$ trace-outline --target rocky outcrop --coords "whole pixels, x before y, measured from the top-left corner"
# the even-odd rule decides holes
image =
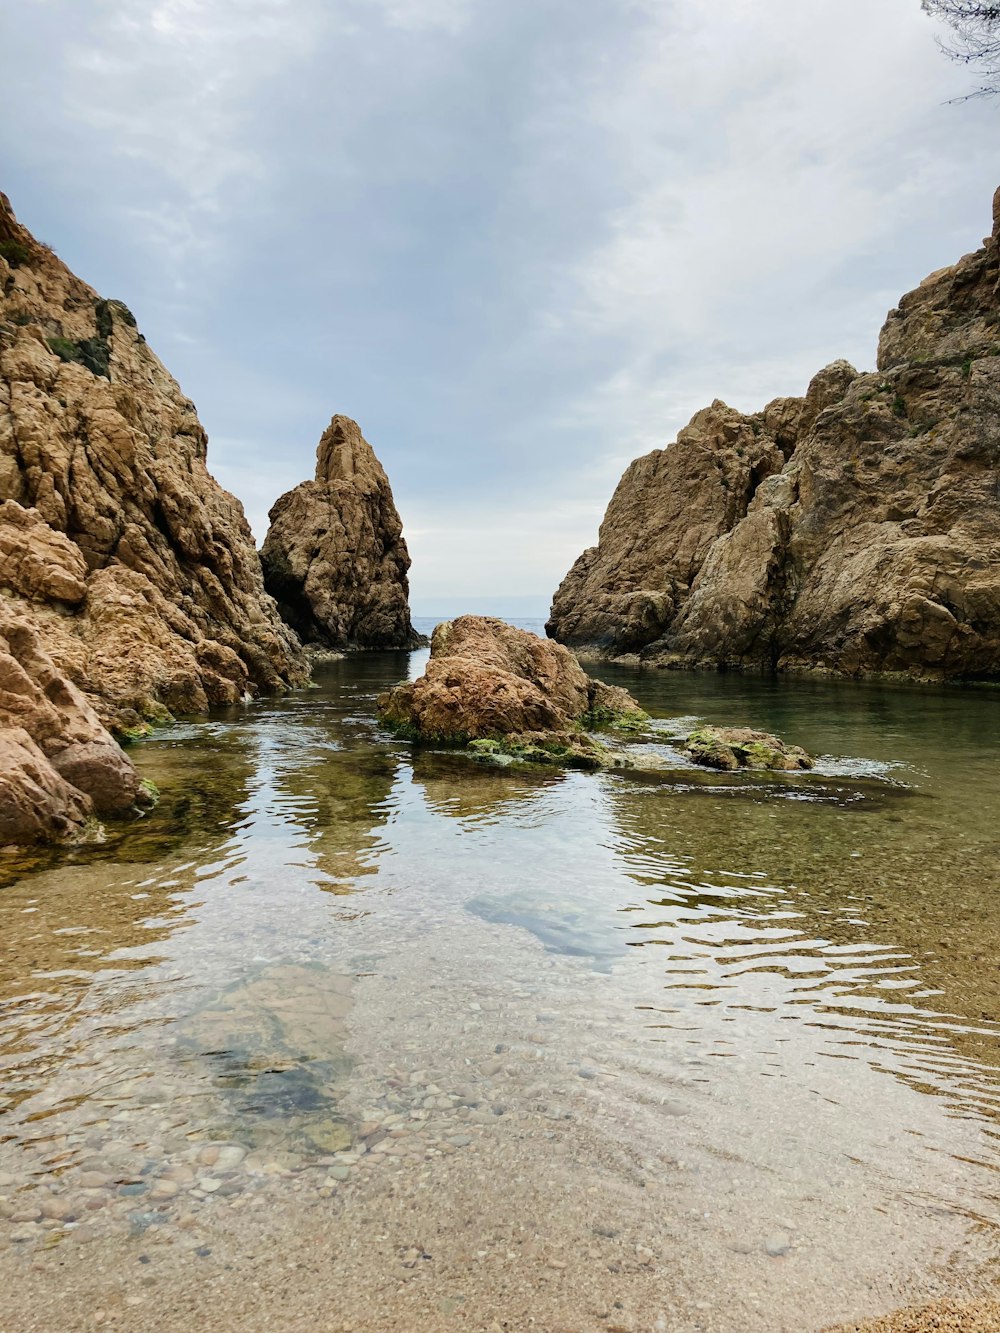
[[[411,563],[387,476],[355,421],[337,414],[319,442],[315,476],[282,496],[269,512],[271,524],[261,551],[266,587],[278,602],[282,615],[305,643],[327,648],[411,648],[423,641],[410,624],[407,572]]]
[[[38,842],[78,840],[84,836],[92,813],[92,805],[82,793],[60,776],[24,728],[0,728],[0,844],[30,844]]]
[[[192,406],[146,344],[126,306],[101,298],[16,222],[7,199],[0,194],[0,636],[0,678],[18,683],[6,691],[0,717],[8,763],[0,796],[0,837],[27,838],[76,829],[89,810],[106,813],[132,803],[139,784],[131,765],[100,724],[126,734],[173,712],[195,711],[306,681],[307,671],[300,647],[265,591],[253,539],[239,502],[219,487],[206,468],[206,436]],[[55,779],[71,784],[77,795],[70,801]],[[53,772],[41,772],[39,752]]]
[[[464,616],[435,628],[427,670],[418,680],[405,682],[378,699],[379,714],[386,724],[412,739],[471,746],[476,754],[490,753],[489,746],[527,758],[589,759],[599,764],[601,747],[584,734],[584,728],[633,723],[646,717],[631,694],[588,677],[568,649],[490,617]]]
[[[133,766],[80,691],[55,667],[30,622],[0,604],[0,768],[0,842],[23,842],[66,838],[83,833],[91,816],[117,814],[150,801]]]
[[[719,402],[697,414],[675,443],[634,462],[623,476],[602,523],[598,546],[582,554],[555,595],[547,632],[576,649],[609,656],[636,655],[650,663],[788,670],[817,669],[852,675],[900,674],[925,679],[993,677],[1000,669],[1000,191],[991,234],[981,250],[930,276],[889,315],[880,339],[877,372],[861,374],[842,361],[817,374],[803,398],[777,399],[757,414],[744,415]]]
[[[786,771],[810,770],[813,766],[813,760],[802,748],[787,744],[772,734],[747,728],[730,728],[705,726],[690,734],[686,739],[685,750],[691,760],[700,765],[724,771],[734,771],[741,768]]]

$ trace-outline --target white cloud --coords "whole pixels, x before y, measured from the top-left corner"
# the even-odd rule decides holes
[[[635,455],[668,442],[694,411],[716,396],[751,410],[778,393],[801,392],[814,371],[838,355],[870,366],[885,309],[924,275],[979,242],[996,182],[996,107],[945,104],[965,89],[967,73],[942,58],[916,0],[714,0],[710,6],[650,0],[214,0],[43,0],[17,7],[0,50],[0,84],[18,112],[0,119],[0,140],[15,206],[87,279],[136,308],[146,335],[198,405],[211,436],[210,464],[245,503],[259,537],[274,497],[312,472],[316,440],[333,410],[356,415],[385,463],[413,542],[415,591],[550,592],[595,530],[622,468]]]
[[[126,5],[104,2],[84,32],[65,47],[63,87],[69,118],[111,145],[113,152],[149,170],[153,207],[131,209],[132,216],[149,226],[150,241],[172,257],[179,273],[197,256],[218,258],[220,236],[217,218],[236,214],[243,195],[267,174],[268,163],[246,133],[266,80],[286,77],[309,52],[325,22],[321,8],[311,2],[280,0],[134,0]],[[164,194],[173,206],[164,210]]]
[[[373,4],[381,11],[387,23],[409,31],[440,30],[452,35],[456,34],[466,27],[472,19],[474,12],[485,0],[372,0]]]
[[[667,442],[698,408],[717,396],[752,411],[779,393],[800,393],[820,366],[840,355],[870,367],[884,311],[926,270],[921,259],[894,284],[886,275],[915,244],[921,225],[939,233],[956,219],[946,200],[981,179],[980,211],[985,219],[995,165],[994,125],[978,113],[944,105],[963,75],[943,62],[919,9],[899,2],[773,0],[767,7],[741,0],[721,0],[686,12],[681,26],[671,8],[648,5],[648,27],[611,84],[602,86],[584,114],[611,137],[626,185],[593,247],[567,264],[548,304],[538,312],[540,339],[605,339],[609,345],[606,373],[564,406],[564,419],[613,442],[604,458],[618,463]],[[938,236],[940,264],[959,257],[950,238]],[[969,218],[964,248],[975,245],[978,225]]]

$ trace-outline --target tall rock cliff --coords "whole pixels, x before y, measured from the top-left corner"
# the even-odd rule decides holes
[[[6,198],[0,194],[0,733],[12,756],[0,793],[0,837],[12,839],[73,831],[91,810],[111,810],[131,804],[139,785],[133,769],[100,723],[122,732],[172,711],[193,711],[304,682],[307,673],[300,647],[265,592],[259,560],[240,504],[214,481],[206,467],[206,436],[192,405],[146,344],[126,306],[102,299],[17,222]],[[33,806],[27,787],[12,776],[35,766],[34,824],[18,819],[17,808]],[[91,772],[62,752],[80,744],[90,745]],[[82,798],[58,816],[61,787],[67,780]],[[106,772],[101,779],[92,768],[103,746]],[[42,772],[40,755],[54,764],[54,773]]]
[[[410,623],[407,573],[410,561],[388,479],[373,450],[353,420],[336,414],[319,442],[315,477],[283,495],[270,510],[271,524],[261,551],[266,587],[277,601],[283,616],[306,643],[331,648],[411,648],[421,641]]]
[[[672,445],[634,461],[620,481],[600,529],[598,546],[581,555],[554,596],[548,634],[581,650],[608,656],[636,655],[653,663],[788,670],[819,669],[851,675],[898,674],[927,679],[992,677],[1000,668],[1000,190],[994,200],[993,230],[982,249],[929,277],[890,313],[881,334],[876,373],[862,374],[840,361],[816,375],[804,398],[777,399],[755,415],[740,414],[719,401],[696,415]]]

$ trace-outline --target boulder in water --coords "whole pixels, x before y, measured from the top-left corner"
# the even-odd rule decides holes
[[[464,616],[436,627],[426,671],[418,680],[404,683],[378,699],[380,718],[398,732],[416,740],[470,746],[473,753],[501,752],[548,762],[578,762],[597,767],[604,761],[603,747],[586,734],[586,728],[631,728],[646,721],[646,715],[629,692],[588,677],[569,649],[490,617]]]
[[[692,761],[703,766],[725,771],[734,771],[740,768],[785,771],[808,770],[813,767],[813,759],[800,747],[788,745],[772,734],[747,728],[733,728],[706,726],[688,735],[685,750]]]

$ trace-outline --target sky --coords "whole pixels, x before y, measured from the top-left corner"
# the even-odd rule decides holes
[[[839,356],[870,369],[885,312],[924,276],[982,244],[1000,171],[1000,100],[960,100],[973,76],[943,56],[916,0],[452,0],[25,0],[0,16],[0,183],[22,221],[103,295],[126,301],[148,340],[200,410],[213,474],[242,500],[259,541],[275,498],[313,473],[316,442],[334,412],[355,417],[388,471],[410,548],[412,604],[419,615],[506,603],[543,610],[574,558],[596,540],[599,521],[622,470],[634,456],[669,443],[694,412],[717,397],[750,412],[778,394],[801,393],[816,370]]]

